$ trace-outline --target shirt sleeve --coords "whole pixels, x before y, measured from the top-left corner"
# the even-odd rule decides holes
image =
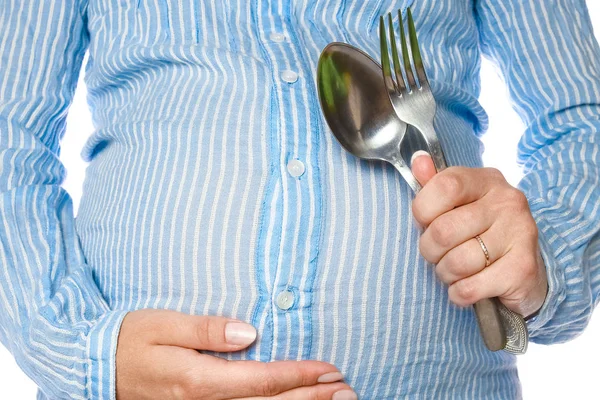
[[[117,337],[124,312],[111,310],[103,298],[87,265],[77,237],[71,199],[61,187],[66,172],[59,160],[59,144],[65,129],[65,117],[74,92],[83,56],[89,41],[86,29],[86,3],[82,0],[0,0],[0,25],[4,33],[0,37],[0,340],[11,352],[20,366],[48,398],[115,398],[115,354]]]
[[[523,168],[524,176],[518,187],[526,194],[539,231],[539,242],[549,281],[549,291],[545,302],[537,316],[527,323],[532,341],[545,344],[564,342],[577,336],[586,326],[599,297],[600,286],[600,51],[594,37],[585,0],[476,0],[475,11],[480,33],[480,41],[482,52],[496,62],[508,86],[513,105],[527,126],[518,146],[518,159]]]

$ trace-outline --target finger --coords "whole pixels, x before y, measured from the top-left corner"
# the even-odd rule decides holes
[[[448,287],[448,295],[451,302],[461,307],[466,307],[474,304],[478,301],[487,298],[497,297],[506,292],[509,287],[509,281],[505,274],[499,274],[496,266],[491,266],[476,274],[457,281]]]
[[[226,364],[225,368],[218,368],[210,374],[211,380],[222,394],[224,398],[263,396],[274,396],[297,388],[316,385],[320,383],[330,383],[342,380],[343,376],[335,366],[324,362],[314,361],[279,361],[267,363],[252,361],[231,361]]]
[[[435,166],[431,157],[427,152],[420,150],[414,153],[411,158],[411,167],[413,174],[422,186],[425,186],[429,181],[436,173]]]
[[[468,241],[477,235],[488,230],[494,222],[495,216],[490,210],[485,201],[476,201],[476,202],[461,206],[445,213],[439,216],[430,223],[423,234],[420,239],[419,246],[420,252],[426,260],[432,263],[437,264],[447,252],[463,243]]]
[[[493,186],[508,184],[500,172],[491,168],[479,168],[449,167],[431,178],[427,185],[416,195],[412,205],[413,214],[418,222],[423,226],[427,226],[437,217],[459,206],[473,202],[485,196]]]
[[[256,338],[256,330],[251,325],[235,320],[222,317],[202,316],[193,316],[168,310],[153,310],[145,316],[146,321],[141,322],[148,325],[151,333],[151,339],[154,344],[169,345],[200,350],[209,350],[221,352],[239,351],[254,342]]]
[[[484,251],[477,239],[473,238],[452,249],[444,255],[436,266],[436,274],[441,281],[450,285],[460,280],[476,274],[486,268],[486,259]],[[489,264],[492,264],[503,255],[498,250],[506,246],[491,239],[495,236],[492,228],[479,236],[488,250]],[[494,246],[489,247],[488,244],[493,242]]]
[[[479,273],[458,281],[449,287],[448,295],[452,302],[460,306],[467,306],[486,298],[499,297],[504,304],[513,311],[520,312],[527,307],[526,303],[529,291],[538,283],[536,257],[527,251],[519,250],[512,250]]]
[[[347,384],[341,383],[336,383],[334,384],[321,384],[309,387],[297,388],[272,397],[259,397],[245,398],[245,400],[357,400],[357,395]]]

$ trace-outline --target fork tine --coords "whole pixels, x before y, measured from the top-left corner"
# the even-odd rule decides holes
[[[384,82],[388,91],[392,93],[396,92],[396,88],[394,82],[391,72],[387,41],[386,36],[384,16],[380,16],[380,40],[381,62],[383,73],[384,78]]]
[[[388,12],[388,26],[389,30],[390,44],[392,52],[392,56],[397,86],[400,92],[406,92],[407,90],[401,68],[402,66],[399,59],[397,47],[395,37],[392,18],[392,14]]]
[[[408,15],[409,31],[410,45],[415,68],[419,81],[421,87],[429,85],[420,51],[415,27],[410,7],[408,7],[407,11]]]
[[[398,8],[398,14],[400,34],[404,65],[407,78],[407,83],[411,90],[416,88],[416,83],[410,60],[408,52],[408,49],[401,10]]]

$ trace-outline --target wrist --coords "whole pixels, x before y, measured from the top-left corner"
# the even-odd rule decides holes
[[[524,316],[524,320],[527,322],[532,321],[536,320],[535,319],[539,314],[543,306],[546,302],[549,290],[549,286],[547,282],[546,287],[546,293],[544,297],[544,299],[541,304],[537,309],[537,310],[530,314],[526,316]]]

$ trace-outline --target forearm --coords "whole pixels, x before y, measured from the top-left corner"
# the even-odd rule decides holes
[[[2,341],[11,351],[24,371],[52,398],[84,398],[99,397],[99,391],[104,390],[110,394],[114,379],[114,352],[119,326],[124,313],[111,311],[98,290],[78,246],[74,231],[71,203],[65,192],[57,186],[25,186],[3,193],[0,200],[0,256],[3,276],[0,282]]]
[[[50,398],[104,398],[114,396],[114,357],[117,333],[124,313],[111,311],[96,285],[79,244],[70,197],[60,186],[66,174],[58,158],[60,140],[64,132],[66,112],[71,102],[88,39],[85,27],[85,0],[15,2],[0,0],[0,25],[10,34],[1,39],[0,54],[0,205],[0,338],[24,370]]]
[[[546,301],[539,314],[529,325],[533,340],[542,343],[561,342],[575,337],[585,328],[600,294],[600,217],[599,213],[600,197],[600,145],[573,133],[564,136],[546,148],[546,153],[525,176],[519,185],[528,198],[531,210],[539,229],[540,247],[547,271],[549,290]],[[590,131],[589,138],[600,135],[600,125],[596,131]]]
[[[600,220],[598,213],[600,162],[599,144],[600,134],[600,53],[594,40],[584,0],[568,2],[552,0],[541,2],[524,1],[476,0],[476,14],[480,30],[482,51],[498,64],[507,82],[515,108],[527,126],[519,146],[519,161],[524,167],[524,177],[519,187],[526,195],[539,232],[539,242],[548,277],[549,292],[538,316],[528,323],[533,341],[548,343],[564,341],[577,335],[586,325],[600,292],[599,234]]]

